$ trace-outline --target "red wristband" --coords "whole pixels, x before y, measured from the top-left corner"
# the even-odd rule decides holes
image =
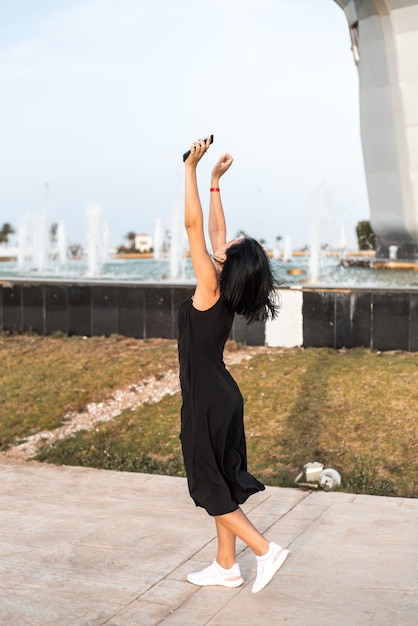
[[[210,192],[220,192],[220,188],[216,187],[217,188],[213,187],[211,189],[210,187]]]

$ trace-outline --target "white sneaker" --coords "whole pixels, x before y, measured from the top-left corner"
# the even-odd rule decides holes
[[[264,555],[260,557],[256,556],[257,564],[257,575],[252,588],[252,593],[257,593],[269,583],[275,574],[283,564],[291,552],[272,542],[269,545],[269,551]]]
[[[238,587],[245,581],[242,577],[238,563],[235,563],[232,568],[228,569],[222,568],[215,559],[212,564],[201,571],[188,574],[187,579],[193,584],[201,586],[218,585],[229,587]]]

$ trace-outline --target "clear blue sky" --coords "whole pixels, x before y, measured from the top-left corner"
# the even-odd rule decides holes
[[[115,244],[121,244],[128,230],[153,233],[157,218],[170,230],[173,207],[182,198],[183,170],[181,155],[196,137],[214,132],[215,142],[201,166],[200,177],[203,204],[207,206],[210,167],[222,152],[230,151],[235,163],[221,184],[231,238],[240,228],[273,244],[276,236],[291,237],[296,247],[309,243],[319,188],[326,191],[329,222],[322,240],[338,244],[342,228],[348,242],[355,241],[354,228],[359,219],[370,219],[359,130],[358,75],[352,56],[346,16],[333,0],[35,0],[1,0],[0,7],[0,161],[0,222],[10,221],[17,228],[25,212],[41,212],[49,183],[52,222],[63,220],[72,242],[84,242],[87,208],[92,201],[102,205]]]

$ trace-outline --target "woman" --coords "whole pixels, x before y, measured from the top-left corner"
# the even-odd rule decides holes
[[[215,520],[218,544],[216,559],[208,568],[188,575],[188,580],[197,585],[221,585],[235,588],[244,582],[235,559],[236,536],[242,539],[254,552],[257,562],[257,575],[252,588],[253,593],[260,591],[270,580],[287,558],[289,551],[267,541],[252,524],[239,506],[252,494],[265,489],[263,485],[247,471],[246,447],[243,420],[243,400],[237,384],[226,369],[223,360],[223,350],[230,331],[235,312],[242,314],[249,323],[277,315],[277,305],[274,300],[275,283],[268,259],[262,247],[253,239],[245,238],[226,243],[226,227],[218,182],[233,162],[230,154],[223,154],[212,170],[210,194],[209,235],[214,255],[208,253],[205,241],[202,209],[198,193],[196,167],[209,147],[209,140],[199,140],[193,143],[185,163],[185,224],[197,283],[193,298],[180,306],[178,319],[180,378],[183,402],[181,412],[181,443],[190,494],[196,505],[204,508]]]

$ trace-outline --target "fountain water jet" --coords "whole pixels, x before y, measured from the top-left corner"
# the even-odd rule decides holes
[[[87,236],[87,259],[88,265],[87,272],[87,276],[92,277],[96,277],[100,275],[103,265],[107,258],[108,241],[109,237],[109,231],[107,223],[104,218],[103,208],[97,204],[93,204],[88,207],[87,214],[88,227]]]
[[[184,232],[183,221],[183,204],[179,201],[174,204],[172,219],[172,226],[170,252],[170,278],[179,279],[184,278],[185,268]]]
[[[29,246],[30,237],[31,221],[31,217],[29,213],[26,213],[22,218],[19,225],[18,230],[18,245],[17,264],[20,271],[25,269]]]
[[[32,258],[36,268],[39,272],[43,272],[47,268],[49,256],[49,212],[47,208],[45,208],[40,215],[38,220],[35,220],[34,226],[33,249]]]
[[[57,232],[57,242],[58,260],[61,265],[65,263],[67,259],[67,247],[68,243],[67,240],[67,235],[65,225],[61,220],[58,225]]]
[[[321,184],[318,188],[312,195],[312,203],[313,207],[311,213],[312,217],[311,236],[309,262],[309,282],[315,283],[319,280],[321,271],[322,249],[322,244],[327,242],[320,241],[325,232],[332,240],[332,221],[331,206],[333,203],[331,200],[332,192],[325,184]]]
[[[157,218],[155,226],[154,235],[154,246],[153,244],[154,252],[154,260],[160,260],[161,256],[163,241],[163,232],[162,228],[161,219]]]
[[[283,262],[288,262],[292,260],[293,250],[292,240],[291,240],[290,236],[286,236],[284,243],[283,258]]]
[[[26,213],[21,220],[18,232],[18,266],[19,270],[25,270],[29,262],[32,268],[39,272],[43,272],[47,269],[50,255],[49,226],[49,212],[46,207],[40,215],[33,215]]]

